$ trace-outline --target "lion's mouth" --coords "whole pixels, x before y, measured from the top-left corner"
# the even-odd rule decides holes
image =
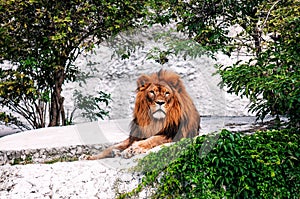
[[[160,110],[156,110],[153,114],[153,117],[157,119],[161,119],[165,118],[166,114],[162,109],[158,109]]]

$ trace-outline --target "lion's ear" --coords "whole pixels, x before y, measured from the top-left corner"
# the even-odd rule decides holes
[[[176,89],[178,93],[180,93],[184,90],[184,86],[181,80],[179,79],[178,78],[175,82],[175,79],[172,83],[173,88],[175,88]]]
[[[182,81],[178,75],[173,73],[174,74],[172,74],[166,78],[167,83],[170,85],[172,85],[170,86],[178,91],[176,92],[180,92],[179,93],[183,91],[184,90],[184,86]]]
[[[137,84],[138,90],[144,87],[150,83],[150,77],[146,75],[143,75],[139,77],[137,81]]]

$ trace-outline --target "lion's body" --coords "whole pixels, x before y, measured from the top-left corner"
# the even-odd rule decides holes
[[[179,76],[173,72],[164,70],[160,70],[159,72],[148,75],[141,76],[137,81],[137,93],[134,111],[133,115],[133,119],[130,125],[130,133],[129,138],[118,144],[108,148],[98,155],[89,157],[88,159],[97,159],[114,156],[112,153],[114,149],[123,150],[127,157],[130,154],[142,153],[156,146],[169,142],[181,140],[181,138],[194,137],[198,134],[200,126],[200,116],[195,106],[187,92]]]

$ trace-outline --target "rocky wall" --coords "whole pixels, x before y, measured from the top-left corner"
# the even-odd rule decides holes
[[[177,56],[173,55],[168,57],[168,62],[162,65],[152,59],[148,59],[149,52],[155,48],[158,48],[162,50],[167,49],[165,39],[155,39],[156,35],[165,33],[169,31],[169,26],[168,28],[157,25],[149,29],[140,31],[133,34],[122,34],[123,39],[117,38],[119,47],[113,46],[106,43],[97,46],[93,52],[80,55],[75,63],[87,76],[81,78],[82,82],[67,83],[62,93],[65,98],[65,102],[66,112],[71,113],[76,106],[75,102],[74,91],[76,90],[85,95],[92,95],[97,96],[97,91],[103,91],[111,94],[113,101],[109,104],[110,118],[112,119],[131,118],[135,100],[136,80],[142,74],[147,74],[159,71],[161,69],[166,69],[174,71],[180,75],[186,87],[201,115],[212,116],[249,116],[246,107],[249,101],[227,93],[226,88],[222,89],[217,85],[221,82],[220,76],[214,74],[216,71],[215,64],[230,65],[242,57],[234,57],[230,58],[222,54],[216,54],[217,61],[204,55],[196,58]],[[135,43],[139,43],[142,47],[136,49],[131,55],[129,59],[122,60],[120,57],[116,56],[115,51],[119,48],[126,47],[130,42]],[[77,108],[75,112],[74,122],[78,123],[90,121],[81,115],[81,111]]]
[[[12,165],[17,164],[40,163],[51,163],[59,161],[71,161],[78,160],[79,157],[84,154],[97,154],[105,148],[112,144],[99,144],[95,145],[83,145],[71,146],[52,148],[31,149],[15,150],[9,150],[5,151],[5,150],[0,151],[0,166],[8,164]]]

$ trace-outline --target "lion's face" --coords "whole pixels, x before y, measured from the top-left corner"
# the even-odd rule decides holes
[[[136,100],[133,115],[133,119],[131,123],[131,136],[137,138],[148,138],[159,133],[171,138],[178,140],[183,137],[193,137],[198,133],[200,118],[199,114],[194,105],[191,99],[187,93],[179,75],[173,72],[164,70],[160,70],[159,72],[148,75],[141,75],[137,81]]]
[[[173,99],[173,95],[174,95],[172,90],[168,85],[156,84],[152,84],[144,91],[145,93],[146,98],[149,108],[149,114],[155,119],[164,119],[168,113],[169,109],[172,107]]]

